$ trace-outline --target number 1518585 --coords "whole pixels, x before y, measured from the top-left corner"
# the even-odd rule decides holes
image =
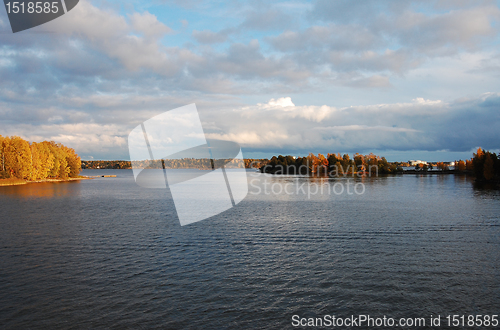
[[[447,319],[448,326],[453,327],[453,326],[458,327],[458,326],[463,327],[497,327],[499,324],[498,315],[449,315],[445,318]]]
[[[15,14],[21,13],[19,14],[30,13],[28,14],[37,13],[37,14],[46,13],[44,14],[53,13],[54,14],[58,12],[59,8],[58,6],[58,2],[48,2],[41,1],[43,2],[8,2],[5,4],[7,9],[7,13],[10,14],[12,13]]]

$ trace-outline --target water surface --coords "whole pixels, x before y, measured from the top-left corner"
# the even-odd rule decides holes
[[[428,317],[432,314],[500,314],[500,196],[499,191],[475,188],[471,179],[455,176],[425,176],[411,175],[350,180],[366,185],[363,194],[312,194],[264,194],[264,182],[277,193],[282,186],[326,187],[338,183],[346,183],[346,179],[316,179],[252,174],[250,192],[242,202],[230,210],[206,220],[183,227],[179,225],[171,197],[167,190],[141,188],[134,183],[132,172],[127,170],[85,170],[84,175],[117,174],[117,178],[101,178],[77,182],[0,187],[0,329],[159,328],[180,329],[291,328],[292,314],[310,317],[332,314],[345,317],[360,314],[397,317]]]

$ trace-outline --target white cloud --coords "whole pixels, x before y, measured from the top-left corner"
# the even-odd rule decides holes
[[[130,18],[132,26],[134,30],[140,32],[147,37],[152,38],[157,37],[161,37],[166,34],[172,31],[169,27],[158,21],[156,16],[155,16],[150,13],[146,12],[141,14],[137,13],[133,13]]]
[[[128,20],[124,17],[112,11],[104,10],[94,6],[88,1],[82,0],[73,10],[58,19],[41,26],[46,31],[56,30],[72,39],[75,38],[81,42],[82,47],[89,47],[110,57],[117,60],[128,69],[134,71],[144,68],[166,75],[171,75],[178,71],[175,61],[180,52],[169,52],[160,44],[160,38],[171,32],[170,28],[157,20],[156,16],[146,12],[141,14],[137,13],[130,15]]]
[[[283,108],[288,107],[293,107],[295,106],[291,100],[291,98],[289,97],[284,97],[280,98],[276,99],[278,100],[272,99],[266,104],[272,107],[274,107],[278,106]]]

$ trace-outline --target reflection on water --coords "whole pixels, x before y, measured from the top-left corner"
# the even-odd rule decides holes
[[[29,183],[24,185],[6,186],[0,186],[0,195],[23,198],[54,198],[76,196],[80,195],[80,181],[71,181],[67,182],[58,182],[36,183]]]
[[[488,182],[474,182],[473,186],[476,191],[479,192],[484,192],[482,193],[488,192],[493,193],[498,192],[500,191],[498,183]]]

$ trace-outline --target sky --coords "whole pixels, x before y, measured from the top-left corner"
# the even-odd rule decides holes
[[[60,18],[34,28],[13,34],[4,8],[0,9],[0,135],[18,135],[30,141],[54,140],[73,148],[85,160],[129,159],[127,137],[133,129],[153,116],[192,103],[196,104],[207,137],[239,142],[245,158],[262,158],[280,154],[302,156],[310,153],[375,153],[393,161],[420,159],[431,161],[448,161],[470,158],[478,146],[498,153],[500,146],[500,1],[462,0],[387,1],[383,0],[345,1],[324,0],[300,1],[95,0],[81,0],[75,8]]]

